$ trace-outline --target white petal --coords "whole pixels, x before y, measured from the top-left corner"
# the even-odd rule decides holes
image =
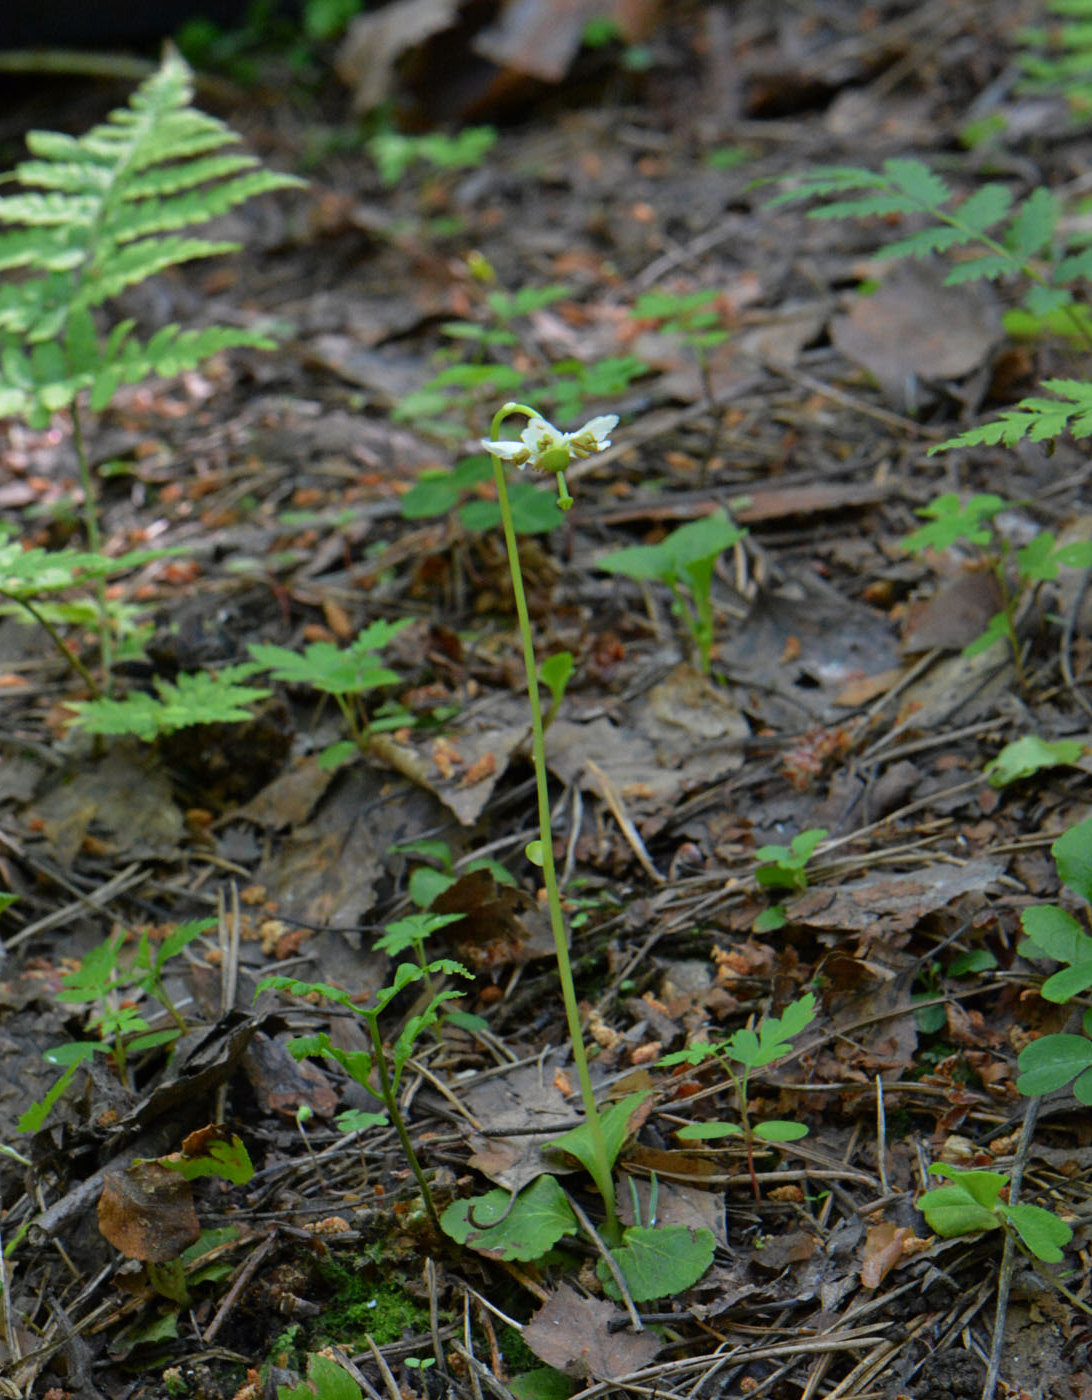
[[[610,435],[619,422],[618,415],[609,414],[595,417],[580,430],[579,437],[589,433],[601,446],[609,446]]]
[[[567,439],[567,435],[561,433],[545,419],[538,417],[530,419],[520,438],[534,456],[564,443]]]
[[[519,465],[523,465],[531,454],[531,449],[521,440],[508,440],[498,441],[480,440],[483,447],[490,453],[503,460],[511,461]]]

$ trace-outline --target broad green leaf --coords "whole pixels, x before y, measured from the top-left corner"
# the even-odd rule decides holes
[[[994,954],[987,949],[972,949],[958,955],[953,959],[948,969],[948,974],[953,977],[963,976],[973,972],[989,971],[995,969],[998,965],[997,959]]]
[[[1092,905],[1092,817],[1070,828],[1054,842],[1051,848],[1057,866],[1059,877],[1065,885],[1087,902]]]
[[[49,1089],[43,1097],[24,1112],[17,1121],[17,1127],[20,1132],[36,1132],[41,1128],[53,1106],[62,1096],[82,1064],[96,1053],[106,1051],[106,1046],[88,1042],[78,1042],[63,1048],[75,1052],[61,1076]]]
[[[1064,1004],[1092,986],[1092,960],[1085,960],[1054,974],[1043,983],[1040,993],[1045,1000],[1058,1004]]]
[[[462,491],[452,473],[443,470],[422,473],[413,487],[399,501],[399,508],[403,518],[409,520],[427,518],[447,514],[458,504]]]
[[[1060,1088],[1092,1067],[1092,1040],[1085,1036],[1067,1033],[1043,1036],[1025,1047],[1018,1056],[1017,1065],[1021,1072],[1016,1083],[1019,1092],[1029,1096],[1049,1093]]]
[[[518,883],[510,871],[496,860],[488,857],[481,857],[470,860],[465,867],[466,874],[481,869],[489,871],[498,884],[515,887]]]
[[[422,866],[413,870],[409,878],[408,885],[410,897],[420,909],[428,910],[435,900],[456,882],[456,876]]]
[[[620,1269],[633,1302],[644,1302],[681,1293],[698,1281],[705,1273],[712,1262],[715,1246],[714,1236],[709,1229],[667,1225],[653,1228],[633,1227],[624,1231],[622,1247],[611,1251],[615,1264]],[[599,1261],[596,1271],[607,1295],[617,1300],[621,1295],[604,1260]]]
[[[507,1386],[516,1400],[568,1400],[576,1388],[576,1383],[559,1371],[551,1367],[539,1367],[523,1373],[510,1379]]]
[[[1060,962],[1073,963],[1092,960],[1092,941],[1079,922],[1067,911],[1055,906],[1039,905],[1026,908],[1021,915],[1021,926],[1037,951]]]
[[[806,1125],[786,1120],[768,1120],[754,1126],[753,1133],[756,1138],[768,1142],[785,1142],[794,1141],[807,1136],[809,1130]]]
[[[346,1110],[336,1116],[334,1120],[341,1131],[347,1134],[366,1131],[374,1127],[386,1126],[388,1122],[388,1115],[384,1112],[357,1110]]]
[[[326,772],[333,771],[347,763],[361,757],[361,750],[353,740],[342,740],[329,745],[318,754],[316,762],[319,769]]]
[[[1060,1262],[1064,1256],[1062,1247],[1070,1242],[1074,1234],[1068,1225],[1049,1211],[1031,1204],[1021,1203],[1013,1206],[1000,1206],[999,1213],[1003,1218],[1010,1221],[1031,1253],[1045,1262]]]
[[[784,906],[779,904],[770,906],[759,914],[754,921],[752,927],[754,932],[772,932],[785,926],[788,922],[788,915]]]
[[[1001,1173],[982,1170],[966,1170],[944,1163],[934,1163],[929,1168],[929,1175],[947,1177],[978,1204],[992,1211],[996,1206],[1002,1190],[1007,1183],[1007,1178]]]
[[[999,788],[1031,776],[1042,770],[1057,766],[1068,766],[1078,762],[1084,751],[1084,745],[1078,740],[1046,741],[1035,735],[1027,735],[1006,745],[984,770],[991,786]]]
[[[361,1400],[362,1395],[361,1388],[348,1372],[332,1358],[318,1353],[308,1355],[307,1368],[307,1382],[294,1387],[277,1386],[277,1400]]]
[[[550,691],[552,703],[555,708],[560,704],[574,668],[574,659],[571,652],[563,651],[552,655],[541,664],[539,671],[539,679]]]
[[[916,1206],[923,1214],[931,1230],[945,1238],[988,1231],[999,1227],[999,1221],[993,1211],[981,1205],[960,1186],[950,1185],[931,1190],[919,1198]]]
[[[526,482],[517,481],[508,489],[514,527],[518,535],[530,535],[548,533],[562,524],[565,518],[558,504],[556,489],[548,489]]]
[[[443,1213],[440,1223],[445,1232],[458,1243],[494,1259],[529,1261],[545,1255],[565,1234],[576,1234],[579,1225],[562,1188],[552,1176],[542,1174],[514,1197],[507,1190],[493,1190],[482,1196],[454,1201]]]
[[[613,1166],[630,1134],[631,1118],[649,1096],[649,1091],[637,1091],[611,1106],[600,1116],[609,1164]],[[577,1159],[594,1177],[597,1165],[590,1128],[586,1122],[544,1145],[545,1150],[553,1154],[565,1154]]]
[[[209,1176],[222,1178],[237,1185],[243,1185],[250,1181],[254,1174],[254,1169],[245,1144],[236,1133],[226,1137],[214,1137],[209,1141],[206,1153],[192,1156],[175,1153],[155,1159],[162,1166],[177,1173],[187,1181]]]
[[[678,1139],[686,1141],[695,1141],[714,1140],[731,1136],[735,1137],[743,1136],[743,1128],[736,1124],[720,1121],[710,1121],[701,1123],[689,1124],[677,1131],[676,1135]],[[666,1059],[659,1063],[667,1063]]]

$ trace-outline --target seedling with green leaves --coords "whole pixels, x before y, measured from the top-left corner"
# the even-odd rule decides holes
[[[1034,905],[1023,911],[1020,922],[1028,940],[1021,946],[1021,952],[1045,956],[1068,966],[1050,976],[1040,988],[1040,995],[1049,1002],[1064,1003],[1092,988],[1092,938],[1076,917],[1060,906]],[[1018,1056],[1018,1090],[1025,1095],[1047,1094],[1072,1082],[1072,1092],[1080,1103],[1092,1106],[1092,1010],[1085,1010],[1082,1020],[1083,1034],[1060,1033],[1043,1036],[1025,1047]],[[1087,905],[1085,912],[1085,925],[1089,918],[1088,907],[1092,907],[1092,817],[1067,830],[1051,847],[1061,882]]]
[[[0,524],[0,613],[22,618],[41,627],[65,662],[79,675],[93,696],[99,694],[99,686],[76,653],[65,644],[59,628],[69,625],[98,621],[98,609],[89,617],[86,603],[69,597],[121,573],[126,573],[162,556],[163,551],[134,551],[113,559],[98,552],[82,552],[71,549],[49,550],[36,546],[24,547],[8,525]],[[105,600],[111,628],[124,637],[131,627],[131,617],[113,601]]]
[[[1028,312],[1038,319],[1058,312],[1071,313],[1075,303],[1074,289],[1092,268],[1092,248],[1065,257],[1056,245],[1061,207],[1056,197],[1042,186],[1015,207],[1012,191],[1001,183],[985,184],[963,199],[934,170],[916,159],[890,158],[879,172],[850,166],[818,166],[770,202],[771,207],[818,200],[807,216],[824,220],[844,218],[925,219],[924,225],[878,250],[884,260],[928,256],[960,250],[961,256],[946,276],[947,285],[1020,277],[1030,284],[1023,301]],[[1081,317],[1071,314],[1072,327],[1086,345],[1091,341]]]
[[[181,673],[173,683],[156,677],[152,680],[157,694],[134,692],[121,699],[102,696],[91,701],[69,702],[67,708],[75,713],[75,726],[90,734],[115,736],[129,735],[149,744],[160,737],[197,725],[244,722],[253,718],[253,705],[272,694],[270,690],[244,683],[263,668],[253,663],[242,663],[211,672]]]
[[[1006,536],[992,522],[1013,504],[990,492],[963,499],[956,493],[946,493],[916,512],[930,522],[903,538],[902,547],[913,554],[932,550],[943,552],[961,539],[974,546],[997,580],[1002,607],[990,620],[982,633],[962,650],[966,657],[979,655],[1001,639],[1008,643],[1021,687],[1026,686],[1023,651],[1017,629],[1017,608],[1021,591],[1030,584],[1037,593],[1042,584],[1057,578],[1062,568],[1092,566],[1092,542],[1082,540],[1059,546],[1053,533],[1045,529],[1014,553]]]
[[[498,1188],[477,1197],[453,1201],[441,1219],[445,1232],[459,1243],[498,1260],[531,1262],[542,1258],[566,1236],[579,1236],[582,1226],[563,1188],[552,1175],[542,1174],[515,1194]],[[607,1294],[616,1299],[620,1296],[613,1270],[620,1272],[632,1301],[640,1302],[673,1295],[687,1289],[703,1275],[713,1258],[714,1240],[710,1230],[656,1225],[653,1207],[648,1225],[642,1223],[635,1205],[636,1223],[608,1241],[614,1270],[601,1258],[596,1270]],[[647,1095],[637,1091],[601,1113],[601,1123],[608,1160],[613,1165],[630,1135],[632,1119]],[[597,1151],[586,1123],[546,1145],[545,1152],[565,1161],[576,1160],[594,1175]]]
[[[249,649],[257,671],[270,673],[271,678],[289,684],[306,686],[334,698],[344,718],[351,738],[327,747],[318,758],[322,767],[335,767],[367,749],[372,735],[414,724],[414,717],[398,705],[381,706],[370,715],[363,701],[375,690],[399,683],[399,675],[382,664],[377,654],[411,623],[409,618],[394,622],[376,621],[365,628],[349,646],[341,648],[332,642],[311,642],[302,653],[272,644],[250,644]]]
[[[413,165],[422,162],[444,171],[474,169],[481,165],[497,140],[497,131],[493,126],[467,126],[453,136],[437,131],[411,135],[391,130],[379,132],[368,140],[368,150],[376,164],[382,183],[389,188],[398,184]]]
[[[431,1221],[439,1228],[439,1220],[428,1181],[414,1149],[398,1100],[398,1087],[420,1034],[437,1024],[444,1004],[465,994],[457,987],[444,987],[431,994],[424,1009],[408,1018],[388,1053],[378,1022],[383,1012],[402,991],[418,981],[458,976],[472,980],[472,974],[461,964],[449,959],[438,959],[421,965],[409,962],[398,963],[391,985],[379,990],[370,1009],[361,1006],[345,991],[326,983],[308,982],[282,976],[266,977],[259,983],[256,995],[266,991],[282,991],[301,998],[319,996],[352,1012],[364,1022],[372,1047],[369,1051],[346,1051],[335,1045],[326,1032],[292,1039],[287,1047],[296,1059],[318,1056],[334,1060],[356,1081],[382,1099],[386,1112],[350,1110],[339,1115],[336,1121],[345,1132],[355,1132],[389,1123],[394,1127]]]
[[[619,574],[641,581],[659,581],[670,589],[674,598],[673,611],[682,621],[696,649],[701,670],[710,673],[715,624],[712,597],[712,582],[715,565],[724,550],[735,546],[746,534],[721,508],[710,514],[680,527],[656,545],[641,545],[620,550],[599,560],[596,566],[604,572]]]
[[[677,1136],[684,1141],[708,1141],[731,1137],[742,1138],[746,1148],[748,1168],[756,1201],[761,1198],[754,1163],[754,1143],[773,1144],[797,1140],[808,1134],[807,1126],[790,1120],[772,1120],[752,1124],[749,1111],[748,1094],[749,1081],[754,1070],[773,1064],[791,1051],[793,1039],[811,1023],[816,1014],[816,998],[811,992],[786,1007],[781,1017],[764,1017],[755,1028],[740,1028],[718,1044],[698,1043],[662,1058],[659,1065],[666,1067],[681,1065],[698,1066],[712,1059],[724,1073],[733,1087],[739,1122],[716,1121],[691,1124],[679,1130]]]
[[[811,828],[792,838],[790,845],[770,844],[764,845],[755,852],[757,859],[763,862],[755,871],[756,882],[763,888],[788,890],[797,894],[808,888],[807,866],[819,845],[828,835],[827,829]],[[768,932],[784,926],[789,920],[783,905],[778,903],[769,907],[755,919],[753,927],[756,932]]]
[[[438,352],[437,361],[451,360],[469,352],[471,359],[449,365],[398,404],[393,415],[396,421],[409,421],[444,438],[457,439],[473,428],[480,404],[502,392],[519,393],[536,384],[538,396],[561,417],[577,417],[591,400],[616,397],[648,371],[648,365],[633,356],[607,357],[589,364],[571,357],[550,364],[520,329],[520,321],[573,294],[566,285],[553,284],[540,287],[524,287],[512,294],[498,289],[485,293],[482,319],[444,322],[441,332],[458,347]],[[484,503],[472,503],[460,513],[468,529],[481,530],[498,522],[494,506],[488,516],[471,508]],[[479,257],[470,268],[479,281],[491,281],[495,275],[491,267]],[[515,349],[521,350],[519,366],[510,362]],[[516,489],[512,496],[513,509],[523,493]],[[531,533],[522,521],[519,533]]]
[[[1092,108],[1092,0],[1047,0],[1042,8],[1049,23],[1024,29],[1020,35],[1024,51],[1021,55],[1021,64],[1026,76],[1021,88],[1034,93],[1060,93],[1067,99],[1076,117],[1086,117]]]
[[[297,178],[261,169],[255,157],[225,150],[239,140],[226,124],[191,107],[192,74],[176,52],[169,50],[159,70],[139,88],[128,103],[82,137],[36,130],[26,137],[33,159],[21,162],[7,178],[24,188],[0,198],[0,269],[21,272],[0,291],[0,417],[22,417],[33,427],[45,427],[55,412],[70,411],[84,501],[84,521],[90,554],[101,554],[96,488],[83,437],[81,402],[101,413],[121,387],[154,375],[173,376],[230,347],[275,348],[266,334],[223,325],[188,331],[169,324],[142,342],[129,319],[102,330],[95,315],[112,298],[168,268],[237,250],[238,244],[183,234],[262,193],[302,185]],[[104,692],[109,692],[112,638],[102,571],[95,576]]]
[[[1009,1205],[1003,1196],[1009,1185],[1009,1178],[1002,1173],[985,1170],[967,1170],[937,1162],[929,1166],[930,1175],[948,1178],[949,1184],[924,1193],[916,1203],[931,1229],[944,1238],[981,1233],[999,1229],[1012,1236],[1023,1252],[1042,1262],[1055,1263],[1064,1259],[1063,1248],[1072,1239],[1073,1233],[1069,1226],[1048,1210],[1029,1204]]]
[[[214,919],[201,919],[180,924],[163,941],[155,942],[143,931],[131,962],[124,964],[121,955],[126,933],[114,935],[83,956],[78,969],[65,977],[55,999],[60,1003],[99,1008],[86,1025],[98,1034],[98,1040],[70,1042],[45,1053],[46,1059],[64,1070],[45,1096],[24,1113],[18,1123],[20,1131],[38,1131],[82,1064],[97,1054],[108,1054],[120,1082],[128,1086],[130,1057],[173,1042],[188,1028],[169,995],[162,979],[166,963],[216,924]],[[139,997],[149,997],[161,1004],[176,1024],[155,1031],[138,1006]]]
[[[444,323],[440,330],[460,348],[438,352],[437,361],[457,359],[469,348],[471,361],[450,364],[397,405],[392,415],[395,421],[410,421],[442,438],[454,440],[465,435],[481,404],[503,392],[518,393],[529,379],[524,369],[491,358],[496,353],[504,354],[520,344],[516,323],[535,312],[570,295],[570,289],[561,285],[522,288],[513,295],[498,289],[485,294],[484,322],[465,320]],[[482,264],[477,273],[480,280],[488,280],[495,275],[487,264]]]
[[[460,459],[452,471],[440,469],[423,472],[415,484],[399,501],[403,518],[411,520],[438,517],[454,511],[462,527],[473,535],[496,528],[501,522],[500,506],[496,501],[480,496],[477,490],[483,482],[492,482],[492,467],[488,455],[478,454]],[[563,517],[554,494],[542,490],[531,481],[513,482],[510,500],[517,535],[546,534],[561,524]]]
[[[675,337],[682,344],[693,350],[697,362],[706,403],[711,412],[714,406],[714,396],[710,373],[709,355],[711,350],[729,338],[729,333],[723,326],[721,315],[714,307],[721,292],[714,288],[688,293],[653,291],[641,295],[631,309],[630,315],[637,320],[654,324],[660,334]]]

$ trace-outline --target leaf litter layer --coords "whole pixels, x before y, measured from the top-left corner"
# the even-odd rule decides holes
[[[755,178],[938,151],[1011,53],[1010,15],[963,15],[939,52],[927,23],[891,14],[873,39],[846,8],[781,56],[768,14],[726,37],[701,5],[657,32],[681,63],[648,87],[505,129],[479,172],[382,186],[364,153],[331,155],[307,196],[263,204],[228,272],[161,279],[149,320],[199,325],[210,301],[291,321],[287,348],[124,391],[90,434],[95,461],[121,464],[101,480],[110,549],[168,543],[185,553],[145,564],[120,590],[154,627],[122,681],[131,691],[248,661],[249,646],[346,650],[367,624],[412,618],[381,656],[397,677],[398,724],[385,730],[369,700],[367,753],[340,768],[321,759],[346,733],[335,702],[283,681],[250,720],[96,748],[64,739],[74,685],[33,631],[3,622],[5,838],[5,1112],[4,1244],[15,1241],[9,1297],[16,1382],[121,1395],[135,1366],[145,1395],[171,1393],[173,1365],[194,1394],[235,1394],[250,1369],[289,1386],[327,1342],[371,1385],[425,1390],[430,1356],[459,1394],[487,1369],[494,1394],[524,1393],[515,1376],[548,1365],[572,1392],[638,1386],[796,1395],[979,1394],[990,1349],[1001,1250],[996,1233],[947,1239],[915,1209],[930,1161],[1024,1176],[1022,1201],[1049,1207],[1078,1232],[1060,1270],[1075,1303],[1029,1272],[1009,1314],[1002,1380],[1064,1397],[1088,1383],[1076,1249],[1087,1245],[1088,1153],[1070,1090],[1043,1101],[1037,1132],[1022,1143],[1016,1057],[1035,1033],[1073,1032],[1020,946],[1026,910],[1068,902],[1048,847],[1087,813],[1084,593],[1063,573],[1048,598],[1024,596],[1027,684],[1018,691],[1005,648],[962,656],[998,608],[965,556],[900,550],[922,507],[953,487],[1017,501],[1004,525],[1016,547],[1042,528],[1079,540],[1086,488],[1077,450],[926,455],[990,402],[1011,403],[1067,355],[1061,343],[996,340],[1004,292],[950,301],[941,270],[866,288],[885,229],[770,210]],[[507,292],[560,287],[510,323],[554,421],[620,413],[613,447],[566,473],[577,504],[560,524],[527,496],[522,553],[540,660],[568,650],[574,670],[547,736],[556,843],[598,1091],[609,1102],[652,1090],[632,1120],[617,1171],[630,1299],[570,1221],[599,1211],[578,1162],[548,1151],[580,1119],[535,866],[525,703],[495,503],[474,468],[435,517],[399,504],[487,433],[492,399],[396,411],[432,376],[442,320],[505,329],[472,270],[473,249]],[[492,1221],[467,1198],[560,1183],[535,1209],[567,1254],[460,1250],[432,1228],[390,1125],[345,1138],[334,1116],[381,1114],[377,1082],[338,1072],[370,1045],[349,1009],[252,995],[265,975],[325,982],[367,1007],[393,979],[382,931],[422,906],[459,919],[428,935],[428,953],[474,970],[473,991],[406,1062],[401,1093],[410,1134],[440,1207],[466,1209],[468,1234]],[[110,937],[126,976],[104,998],[165,1029],[138,953],[201,917],[215,921],[161,971],[187,1034],[137,1052],[123,1074],[90,1051],[33,1137],[14,1125],[65,1071],[41,1052],[93,1037],[98,1002],[61,1001],[63,979]],[[616,549],[650,546],[721,509],[750,531],[713,566],[711,682],[669,584],[598,569]],[[66,419],[44,433],[13,426],[5,447],[0,506],[30,544],[62,544],[76,471]],[[744,1106],[755,1124],[805,1124],[807,1137],[771,1143],[679,1131],[740,1126],[738,1095],[715,1060],[658,1068],[658,1060],[780,1015],[812,989],[819,1012],[785,1055],[753,1072]],[[245,1143],[257,1173],[246,1183],[174,1180],[186,1137],[220,1120]],[[670,1272],[639,1233],[653,1223],[712,1241],[712,1266],[657,1298],[654,1279]],[[1027,735],[1081,749],[996,787],[986,764]],[[1085,133],[1059,121],[1032,158],[1046,184],[1081,159]],[[300,169],[307,124],[285,107],[275,135],[238,118],[284,169]],[[107,1170],[112,1211],[143,1250],[126,1261],[96,1223]],[[390,1044],[421,1009],[405,992],[384,1014]],[[289,1037],[324,1037],[341,1058],[292,1059]],[[779,887],[755,878],[773,847],[787,851]],[[948,325],[961,357],[942,363],[927,337]],[[699,344],[707,290],[726,338]],[[716,79],[718,56],[746,75],[734,97]],[[827,833],[796,866],[794,838]],[[389,1278],[417,1305],[390,1308]],[[754,931],[775,902],[782,926]]]

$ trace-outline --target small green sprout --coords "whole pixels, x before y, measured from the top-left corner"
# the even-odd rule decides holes
[[[404,519],[436,518],[456,510],[457,517],[465,530],[475,535],[493,529],[502,522],[499,502],[477,495],[477,489],[483,482],[492,481],[491,459],[485,454],[475,454],[461,459],[451,472],[442,469],[423,472],[414,485],[399,501],[400,510]],[[546,534],[561,525],[564,518],[553,495],[541,490],[531,481],[513,482],[510,495],[514,525],[518,535]]]
[[[287,1047],[297,1060],[316,1055],[336,1061],[352,1078],[382,1099],[386,1112],[350,1110],[340,1114],[336,1120],[344,1132],[355,1132],[390,1123],[394,1126],[407,1161],[418,1184],[428,1215],[438,1228],[439,1222],[428,1181],[416,1155],[398,1101],[398,1089],[403,1073],[421,1033],[437,1023],[443,1003],[465,995],[459,988],[444,988],[432,994],[422,1012],[409,1016],[388,1055],[378,1023],[384,1009],[409,985],[425,979],[454,976],[472,979],[472,974],[458,962],[442,958],[422,965],[406,962],[398,964],[392,984],[377,991],[372,1008],[361,1007],[346,991],[325,983],[307,982],[281,976],[262,978],[255,996],[265,991],[282,991],[298,997],[319,996],[348,1010],[365,1022],[372,1050],[346,1051],[335,1045],[326,1032],[292,1039]],[[378,1083],[369,1082],[374,1071]]]
[[[620,574],[639,581],[658,580],[669,587],[674,597],[673,613],[681,619],[695,646],[702,671],[709,674],[714,640],[714,618],[712,600],[712,579],[716,563],[723,551],[738,544],[747,533],[735,524],[721,508],[706,516],[682,526],[656,545],[635,546],[618,551],[599,560],[596,566],[605,572]]]
[[[828,833],[826,829],[813,828],[796,835],[788,846],[773,844],[761,846],[755,853],[758,860],[765,862],[756,869],[755,877],[759,885],[768,889],[784,889],[796,893],[804,891],[808,886],[807,866],[819,844],[825,839]],[[781,927],[788,921],[788,916],[782,904],[773,904],[756,918],[753,927],[756,932],[769,932]]]
[[[997,580],[1002,607],[990,620],[982,633],[962,650],[965,657],[980,655],[1000,639],[1008,642],[1021,688],[1027,688],[1022,649],[1016,626],[1017,601],[1022,588],[1056,579],[1062,567],[1092,567],[1092,540],[1058,545],[1052,531],[1042,531],[1013,555],[1008,539],[998,532],[992,521],[1013,504],[994,494],[980,494],[963,501],[956,493],[946,493],[916,512],[930,522],[905,537],[901,546],[909,552],[944,551],[961,539],[974,546]],[[1010,561],[1015,567],[1015,589],[1009,577]]]
[[[948,1178],[950,1183],[927,1192],[918,1199],[917,1206],[933,1231],[945,1238],[1000,1229],[1013,1236],[1025,1253],[1045,1262],[1060,1262],[1063,1258],[1063,1248],[1072,1238],[1073,1230],[1051,1212],[1030,1204],[1009,1205],[1001,1198],[1009,1183],[1008,1177],[999,1172],[961,1169],[944,1163],[932,1163],[929,1168],[930,1175]]]
[[[491,126],[465,127],[455,137],[439,132],[411,135],[390,131],[377,133],[368,143],[369,152],[377,165],[382,183],[389,188],[396,185],[415,162],[423,161],[441,170],[471,169],[480,165],[497,140],[497,130]]]
[[[691,1124],[679,1130],[677,1136],[684,1141],[705,1141],[738,1136],[744,1140],[754,1196],[759,1201],[760,1195],[754,1164],[754,1142],[772,1144],[797,1140],[807,1135],[808,1127],[790,1120],[774,1120],[753,1124],[749,1117],[748,1088],[751,1073],[784,1057],[792,1048],[792,1040],[813,1021],[816,1013],[816,997],[809,993],[786,1007],[781,1017],[764,1017],[755,1029],[741,1028],[718,1044],[699,1043],[664,1057],[659,1062],[661,1066],[668,1067],[684,1064],[697,1066],[712,1058],[729,1079],[734,1091],[739,1123],[717,1121]],[[734,1065],[743,1066],[739,1073]]]
[[[128,1087],[130,1057],[173,1042],[189,1028],[166,991],[163,979],[165,964],[216,924],[215,919],[201,919],[180,924],[162,941],[154,944],[143,931],[131,963],[123,966],[121,959],[124,932],[111,937],[84,955],[77,970],[65,976],[56,998],[59,1003],[99,1008],[88,1020],[88,1029],[96,1032],[99,1039],[73,1042],[46,1050],[44,1058],[64,1071],[44,1097],[24,1113],[18,1123],[19,1131],[38,1131],[81,1065],[97,1054],[108,1055],[120,1082]],[[175,1022],[173,1027],[154,1030],[136,1003],[144,995],[160,1003]]]
[[[268,671],[272,678],[289,684],[306,685],[321,693],[333,696],[345,720],[351,739],[331,746],[320,755],[319,762],[323,767],[336,767],[358,752],[366,752],[372,735],[414,724],[414,717],[399,706],[386,707],[370,714],[364,709],[363,698],[376,689],[397,684],[401,677],[379,661],[378,653],[411,623],[409,618],[394,622],[377,621],[367,626],[347,648],[340,648],[333,642],[312,642],[300,653],[276,645],[251,644],[249,649],[259,671]]]
[[[252,663],[241,663],[213,671],[178,675],[174,683],[154,677],[155,694],[134,692],[120,700],[103,696],[89,701],[69,702],[67,707],[76,713],[75,726],[93,735],[130,735],[146,743],[196,725],[245,722],[253,718],[253,705],[271,695],[271,690],[244,683],[263,668]]]

